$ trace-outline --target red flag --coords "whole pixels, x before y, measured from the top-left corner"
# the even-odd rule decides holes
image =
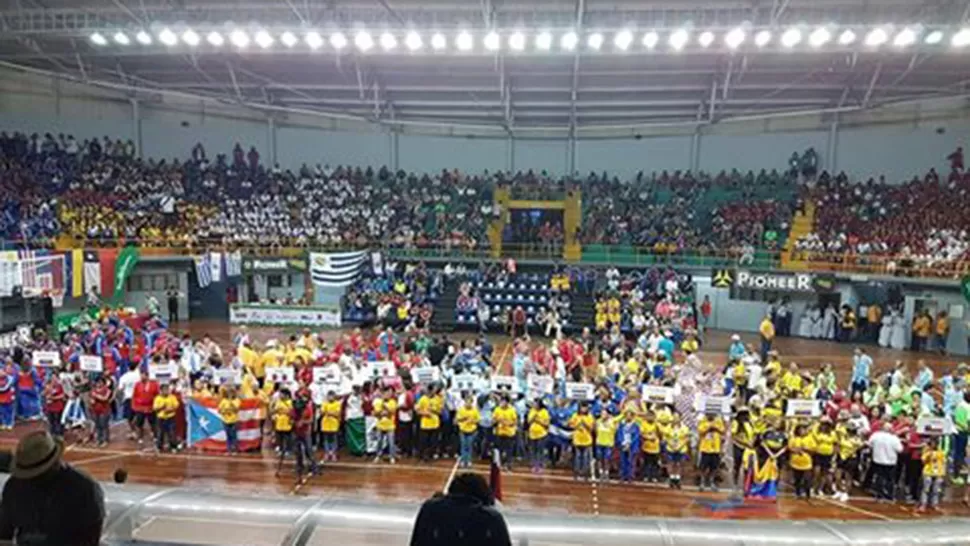
[[[119,251],[116,249],[99,249],[99,255],[101,294],[104,298],[112,296],[114,292],[115,272],[116,263]]]
[[[491,491],[496,501],[502,501],[501,473],[501,455],[499,449],[493,449],[493,456],[491,461],[489,481]]]

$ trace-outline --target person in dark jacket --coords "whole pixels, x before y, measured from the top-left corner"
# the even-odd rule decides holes
[[[472,473],[464,473],[456,476],[448,489],[447,494],[438,494],[424,502],[418,513],[412,533],[410,546],[511,546],[511,541],[506,523],[500,512],[494,508],[494,500],[485,479],[480,475]]]
[[[10,477],[4,485],[0,507],[0,541],[14,540],[17,544],[32,546],[98,546],[105,514],[103,493],[99,484],[89,476],[62,461],[64,449],[63,440],[53,438],[46,430],[26,434],[18,443],[10,467]]]

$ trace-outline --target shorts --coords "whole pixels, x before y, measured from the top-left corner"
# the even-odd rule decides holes
[[[597,461],[604,461],[612,459],[613,447],[611,446],[595,446],[594,451],[594,456]]]
[[[133,422],[137,428],[142,428],[147,421],[150,426],[154,429],[156,422],[156,418],[154,413],[149,413],[135,412],[133,418]]]
[[[844,471],[852,473],[856,471],[858,467],[859,463],[859,458],[858,453],[849,458],[845,459],[839,458],[837,465],[838,465],[838,468]]]
[[[122,407],[122,414],[123,418],[129,421],[133,419],[134,415],[131,404],[131,399],[124,399]]]
[[[674,463],[681,463],[687,459],[687,453],[683,452],[670,452],[666,455],[668,462]]]
[[[831,469],[832,463],[833,455],[812,454],[813,463],[813,467],[822,469],[823,470],[827,470]]]
[[[720,454],[716,453],[702,453],[700,460],[700,469],[706,471],[718,471],[720,464]]]

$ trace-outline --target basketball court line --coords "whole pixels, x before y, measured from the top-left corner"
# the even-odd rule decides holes
[[[850,504],[821,497],[815,497],[815,500],[820,500],[824,503],[861,514],[865,515],[869,517],[885,521],[896,521],[896,519],[889,516],[854,506]]]
[[[441,492],[443,493],[447,493],[456,475],[460,465],[461,460],[459,457],[456,461],[447,479]]]
[[[128,456],[128,454],[108,454],[102,456],[94,457],[83,459],[70,461],[69,464],[74,465],[81,465],[101,462],[123,458]]]

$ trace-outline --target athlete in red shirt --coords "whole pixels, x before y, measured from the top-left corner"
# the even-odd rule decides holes
[[[144,433],[144,425],[147,420],[153,431],[155,426],[155,419],[153,406],[155,397],[159,394],[160,389],[158,383],[149,379],[149,375],[146,371],[142,371],[141,376],[141,380],[135,385],[132,397],[132,406],[133,418],[132,422],[135,429],[136,436],[139,444],[143,443]]]

